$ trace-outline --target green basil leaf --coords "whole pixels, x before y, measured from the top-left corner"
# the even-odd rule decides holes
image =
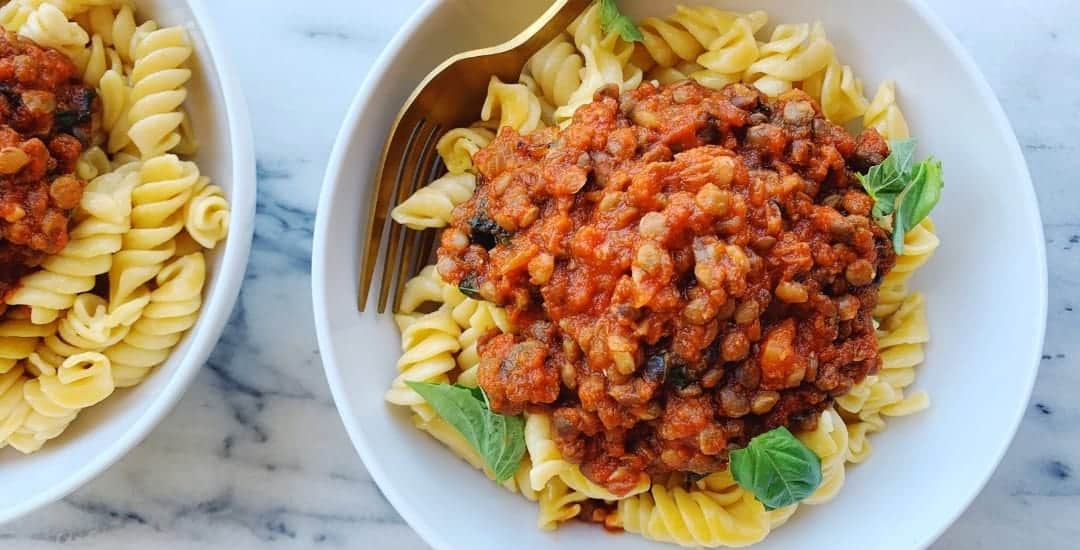
[[[931,157],[919,165],[913,177],[911,185],[901,199],[900,208],[908,218],[907,224],[910,229],[925,219],[940,199],[941,191],[944,186],[941,162]]]
[[[621,13],[617,6],[615,0],[600,0],[600,15],[602,31],[606,34],[613,32],[618,33],[622,39],[628,42],[642,42],[644,37],[637,25],[627,16]]]
[[[892,238],[894,251],[898,256],[903,254],[904,246],[907,232],[911,229],[906,224],[906,218],[898,212],[893,218]]]
[[[458,285],[459,291],[469,298],[480,300],[482,299],[476,279],[475,274],[469,274],[464,277]]]
[[[730,452],[730,470],[736,482],[756,497],[769,511],[796,503],[809,497],[822,483],[821,465],[819,457],[794,436],[787,428],[780,427],[754,437],[748,447]]]
[[[902,254],[904,239],[907,233],[924,219],[938,202],[944,185],[941,162],[931,157],[917,165],[911,177],[909,185],[899,199],[894,222],[893,244],[897,254]]]
[[[890,155],[880,164],[870,168],[865,176],[861,174],[856,175],[867,193],[875,200],[874,213],[875,219],[879,219],[891,214],[894,210],[897,197],[903,192],[906,187],[916,145],[916,141],[911,139],[892,141],[890,145]]]
[[[514,476],[525,453],[524,422],[520,416],[503,416],[491,411],[486,396],[480,388],[467,388],[463,386],[422,382],[405,382],[409,387],[421,395],[444,420],[456,429],[477,452],[493,472],[498,483],[502,483]]]
[[[500,484],[513,477],[518,470],[523,456],[526,450],[524,436],[524,422],[520,416],[513,417],[491,413],[492,421],[487,432],[485,445],[489,453],[486,459],[493,471],[497,480]]]
[[[855,174],[867,193],[874,201],[872,216],[880,222],[892,214],[893,247],[897,254],[902,254],[906,233],[926,217],[939,200],[941,190],[944,186],[941,163],[932,157],[917,164],[913,163],[917,142],[912,139],[890,141],[890,155],[880,164],[871,168],[865,175]]]
[[[914,155],[917,145],[916,139],[890,140],[890,154],[883,163],[888,170],[901,174],[907,174],[912,170],[912,166],[914,162]]]

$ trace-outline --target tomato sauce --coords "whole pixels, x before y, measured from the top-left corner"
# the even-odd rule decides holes
[[[0,295],[10,289],[17,279],[39,263],[45,255],[59,253],[68,242],[68,226],[72,212],[80,203],[85,183],[73,175],[79,156],[90,141],[100,103],[93,88],[84,85],[77,67],[61,52],[39,46],[12,33],[0,34]]]
[[[551,414],[558,449],[590,478],[620,495],[631,489],[642,471],[655,475],[678,471],[705,474],[725,468],[729,450],[745,446],[751,437],[778,426],[809,430],[828,403],[881,366],[871,318],[880,281],[895,263],[888,233],[870,219],[872,203],[853,176],[887,157],[889,147],[872,128],[855,137],[825,119],[816,103],[797,89],[772,102],[753,88],[736,83],[718,92],[687,82],[659,87],[647,83],[632,91],[602,90],[565,129],[544,129],[525,136],[505,128],[491,145],[474,155],[480,178],[475,196],[455,210],[452,224],[443,234],[436,267],[445,279],[485,299],[505,306],[518,331],[481,340],[479,380],[496,412],[546,411]]]

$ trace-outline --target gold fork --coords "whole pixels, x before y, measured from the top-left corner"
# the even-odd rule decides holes
[[[434,180],[440,174],[436,143],[444,132],[473,123],[484,102],[490,77],[494,75],[505,81],[516,81],[528,59],[562,31],[589,6],[592,0],[557,0],[540,18],[514,38],[494,47],[465,52],[451,57],[429,74],[413,92],[397,116],[385,145],[377,178],[376,196],[369,214],[364,248],[361,255],[358,308],[364,312],[379,259],[383,260],[377,312],[383,314],[390,299],[396,305],[406,281],[417,273],[430,255],[435,241],[436,230],[414,231],[389,220],[389,212],[418,189]],[[383,247],[383,236],[388,233],[387,243]]]

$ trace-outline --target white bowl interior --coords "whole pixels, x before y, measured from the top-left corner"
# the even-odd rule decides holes
[[[927,295],[932,340],[915,386],[929,390],[933,403],[929,411],[891,421],[888,430],[873,437],[874,454],[866,463],[849,468],[846,487],[827,505],[803,507],[788,525],[774,532],[759,548],[910,548],[928,545],[956,518],[986,482],[1010,441],[1029,397],[1041,350],[1046,304],[1045,252],[1040,221],[1029,174],[1009,124],[987,84],[952,35],[918,2],[903,0],[864,2],[860,0],[727,0],[710,3],[737,10],[765,9],[775,22],[823,21],[843,63],[852,65],[871,93],[883,78],[898,81],[900,101],[923,155],[932,153],[944,161],[947,187],[934,215],[943,244],[914,285]],[[448,1],[430,3],[399,35],[370,74],[343,129],[329,168],[318,215],[314,261],[314,299],[321,351],[338,406],[353,441],[377,483],[407,521],[435,548],[494,547],[494,542],[513,542],[515,548],[585,549],[613,543],[627,549],[665,548],[630,534],[614,538],[600,528],[571,523],[554,534],[535,530],[535,505],[496,486],[410,424],[404,411],[386,405],[381,396],[394,376],[400,341],[390,316],[359,315],[354,306],[359,233],[365,208],[386,130],[404,98],[423,75],[449,54],[473,46],[476,37],[465,31],[447,32],[445,18],[455,10]],[[621,0],[619,4],[636,15],[665,15],[677,2],[673,0]]]
[[[40,452],[25,457],[11,449],[0,449],[0,524],[67,494],[108,467],[145,436],[178,399],[198,369],[205,363],[229,316],[243,278],[251,238],[255,193],[254,160],[246,109],[227,73],[222,75],[220,54],[207,32],[198,2],[189,3],[182,0],[137,0],[136,19],[154,18],[164,25],[186,24],[196,46],[188,107],[201,149],[196,159],[203,174],[222,187],[231,202],[232,216],[229,238],[215,250],[207,253],[208,275],[201,317],[166,362],[140,385],[131,389],[119,390],[102,403],[84,411],[61,437],[49,442]]]

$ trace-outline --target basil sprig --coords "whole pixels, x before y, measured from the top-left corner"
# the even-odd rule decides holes
[[[600,16],[602,29],[605,34],[615,32],[619,34],[622,39],[628,42],[642,42],[644,37],[637,25],[627,16],[621,13],[617,5],[615,0],[600,0]]]
[[[787,428],[780,427],[754,437],[746,448],[731,451],[730,456],[730,470],[736,482],[742,487],[753,494],[769,511],[799,502],[810,496],[822,482],[820,458],[792,434]]]
[[[457,430],[477,452],[492,471],[498,483],[502,483],[513,477],[519,467],[526,448],[524,438],[524,420],[519,416],[504,416],[491,411],[487,398],[481,389],[454,385],[423,382],[405,382],[408,386],[422,396],[443,419]]]
[[[892,215],[893,246],[897,254],[902,254],[906,234],[926,217],[938,201],[944,185],[941,162],[932,157],[914,164],[914,154],[917,142],[912,139],[890,141],[891,153],[882,163],[871,168],[866,175],[856,174],[863,187],[874,201],[872,213],[874,219],[880,222]]]

